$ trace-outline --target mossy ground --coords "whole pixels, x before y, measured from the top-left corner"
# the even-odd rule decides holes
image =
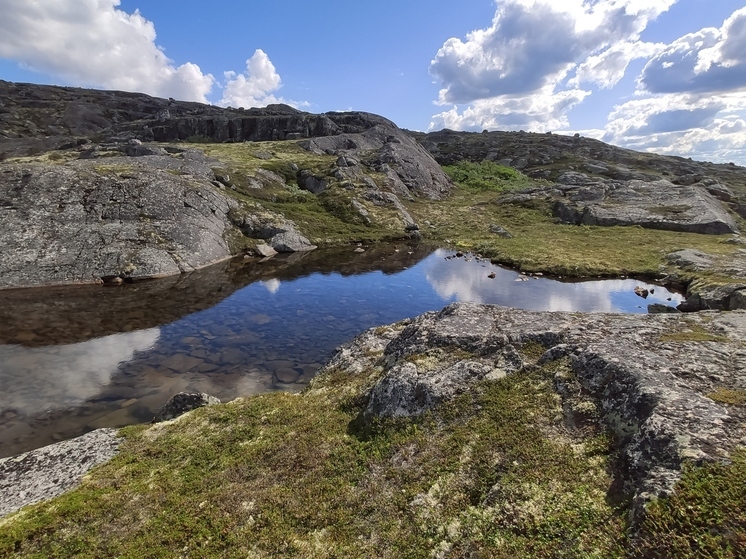
[[[0,521],[0,557],[466,557],[616,557],[624,556],[624,511],[614,507],[606,497],[611,483],[607,469],[609,442],[601,433],[569,436],[562,427],[560,402],[550,387],[554,370],[529,370],[495,382],[484,382],[457,400],[420,419],[380,422],[365,430],[356,428],[364,402],[362,392],[380,373],[375,370],[353,377],[335,370],[315,380],[311,389],[302,395],[276,394],[258,396],[196,411],[174,423],[125,429],[127,440],[120,455],[90,475],[79,489]]]
[[[572,277],[638,275],[659,276],[671,270],[665,259],[666,254],[686,248],[693,248],[712,254],[722,256],[733,254],[737,247],[724,242],[729,237],[646,229],[637,226],[623,227],[579,226],[559,223],[552,215],[550,205],[538,202],[529,207],[502,203],[495,191],[459,186],[447,200],[435,203],[419,200],[409,204],[408,208],[418,222],[429,221],[436,228],[422,228],[425,238],[434,242],[477,252],[499,263],[530,272],[544,272],[556,275]],[[683,274],[678,275],[688,280],[698,277],[717,283],[727,282],[730,278],[722,278],[695,272]],[[513,238],[503,238],[489,231],[492,224],[504,227]],[[525,177],[517,183],[525,185]]]
[[[251,204],[258,203],[265,208],[283,215],[297,224],[301,232],[315,244],[323,246],[337,245],[357,241],[374,242],[407,238],[403,223],[392,210],[378,207],[365,201],[361,194],[363,186],[349,181],[341,181],[333,175],[337,157],[328,155],[318,155],[303,149],[295,141],[278,141],[274,142],[254,142],[227,144],[202,144],[190,146],[201,150],[223,163],[215,172],[227,174],[234,189],[225,190],[238,199]],[[320,194],[315,195],[298,187],[297,174],[301,169],[327,181],[329,188]],[[353,198],[368,211],[371,218],[369,223],[354,209],[352,203]],[[259,175],[263,170],[272,172],[278,180]],[[262,188],[252,187],[252,182],[261,176]],[[368,170],[367,175],[375,180],[381,180],[376,173]]]

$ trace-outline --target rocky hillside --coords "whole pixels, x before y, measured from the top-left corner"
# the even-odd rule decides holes
[[[260,109],[231,109],[153,98],[146,95],[0,82],[0,160],[0,267],[0,288],[76,283],[116,282],[184,273],[246,251],[266,255],[317,248],[301,229],[306,229],[324,243],[370,238],[405,238],[416,235],[417,226],[400,199],[439,199],[448,193],[453,184],[424,149],[387,119],[366,113],[333,113],[315,115],[278,105]],[[328,227],[302,227],[271,207],[279,199],[302,209],[298,215]]]
[[[746,218],[746,168],[730,164],[716,164],[675,157],[638,152],[613,146],[590,138],[520,132],[495,132],[473,133],[445,130],[428,134],[411,133],[433,156],[441,165],[452,165],[461,161],[494,161],[517,169],[534,178],[547,180],[567,187],[562,194],[548,191],[533,194],[570,203],[560,204],[554,212],[566,222],[605,225],[623,225],[637,223],[647,227],[669,228],[716,234],[735,232],[737,228],[718,202],[713,202],[710,197],[725,203],[736,214]],[[703,210],[717,221],[717,225],[708,222],[694,225],[691,220],[699,221],[697,214]],[[690,196],[703,194],[708,200],[689,200]],[[622,212],[602,209],[624,207]],[[692,214],[681,218],[677,215],[688,211]],[[680,228],[675,225],[680,221],[684,224]],[[591,212],[582,214],[587,206]],[[650,208],[664,208],[656,212]]]

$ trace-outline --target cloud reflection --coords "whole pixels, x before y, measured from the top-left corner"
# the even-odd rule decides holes
[[[281,286],[281,281],[277,279],[269,279],[271,280],[260,281],[259,283],[268,290],[271,294],[275,294]]]
[[[132,359],[135,352],[150,350],[160,337],[160,327],[147,330],[118,334],[69,345],[28,348],[17,345],[0,345],[0,411],[10,409],[22,414],[34,414],[42,410],[54,410],[77,406],[98,395],[103,387],[109,384],[120,363]]]
[[[492,265],[488,262],[464,258],[444,259],[451,253],[439,249],[426,263],[425,276],[438,295],[447,301],[467,301],[502,305],[530,310],[585,312],[630,312],[639,307],[645,309],[649,303],[662,303],[674,306],[684,299],[679,295],[670,293],[664,288],[629,279],[574,282],[565,282],[544,278],[532,278],[527,281],[515,281],[520,277],[519,273]],[[634,295],[634,289],[637,285],[656,290],[646,300]],[[487,277],[494,272],[495,278]]]

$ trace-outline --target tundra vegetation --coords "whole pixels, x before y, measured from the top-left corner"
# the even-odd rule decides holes
[[[591,400],[577,408],[588,421],[568,429],[553,379],[573,377],[566,358],[541,365],[539,348],[522,347],[524,368],[503,378],[477,381],[465,392],[418,417],[362,421],[370,390],[384,373],[381,365],[355,373],[330,366],[301,394],[266,394],[199,409],[168,423],[127,427],[119,455],[92,471],[75,491],[0,518],[0,557],[388,557],[392,558],[447,557],[634,557],[731,558],[746,556],[746,452],[736,449],[728,462],[687,465],[673,495],[652,501],[641,525],[629,525],[630,499],[614,481],[617,440],[594,420],[600,412]],[[237,230],[252,216],[289,218],[314,245],[324,246],[400,239],[414,235],[429,243],[474,252],[524,271],[574,277],[675,274],[679,281],[701,287],[731,283],[734,279],[721,270],[675,268],[665,256],[683,249],[695,249],[727,262],[743,249],[730,237],[641,228],[564,224],[555,216],[551,202],[540,198],[507,201],[511,195],[546,185],[570,165],[581,167],[586,159],[555,159],[531,176],[482,157],[462,162],[465,146],[453,144],[453,133],[442,132],[446,140],[437,145],[454,188],[440,200],[400,195],[397,204],[380,195],[391,176],[374,151],[354,154],[362,173],[340,173],[338,156],[310,150],[296,140],[219,143],[195,133],[162,160],[183,160],[184,150],[197,149],[210,157],[215,181],[206,185],[240,203],[226,214],[236,230],[226,238],[233,252],[254,249],[258,241]],[[80,150],[75,147],[26,155],[2,153],[3,165],[76,165]],[[725,338],[697,324],[649,340],[649,344],[718,344]],[[121,161],[121,150],[101,148],[90,171],[113,181],[128,180],[133,169]],[[734,417],[743,417],[746,398],[741,388],[723,385],[707,394],[710,400],[734,410]],[[182,186],[196,175],[175,165],[162,173]],[[207,108],[158,100],[171,111],[192,110],[196,125]],[[444,356],[424,354],[409,357],[421,370]],[[671,173],[654,169],[652,156],[639,154],[639,162],[659,179]],[[21,139],[27,120],[16,106],[10,112]],[[655,210],[664,217],[684,212],[680,205],[661,205]],[[515,142],[548,142],[546,135],[514,135]],[[490,135],[463,136],[474,150]],[[276,109],[276,118],[300,118],[291,108]],[[737,197],[746,198],[743,183],[729,182]],[[302,177],[312,177],[319,189],[311,193]],[[734,213],[733,219],[742,231],[746,223]],[[596,164],[589,175],[609,170]],[[454,351],[454,361],[468,357]],[[131,130],[144,130],[139,120]]]

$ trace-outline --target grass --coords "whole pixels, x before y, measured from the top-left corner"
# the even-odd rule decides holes
[[[483,382],[458,400],[416,420],[381,421],[365,431],[357,430],[357,419],[365,404],[364,391],[381,373],[375,369],[353,377],[335,370],[315,380],[312,389],[301,395],[277,394],[263,395],[197,411],[170,424],[125,428],[127,440],[120,455],[90,475],[79,489],[0,521],[0,557],[405,557],[623,557],[624,547],[624,512],[607,503],[609,440],[598,432],[577,440],[561,435],[561,404],[551,389],[552,370],[528,370],[494,382]]]
[[[651,503],[648,508],[648,514],[641,527],[640,537],[634,547],[633,557],[652,558],[733,559],[746,556],[746,472],[746,452],[742,449],[733,455],[731,463],[711,463],[699,468],[688,465],[674,495]]]
[[[518,171],[510,167],[503,166],[491,161],[486,160],[478,163],[467,161],[462,161],[450,166],[443,166],[444,170],[453,181],[470,190],[500,192],[518,189],[531,185],[533,181]]]
[[[460,187],[454,191],[449,199],[434,204],[418,200],[407,207],[418,222],[429,220],[437,229],[424,229],[423,234],[433,242],[478,252],[496,262],[532,272],[540,271],[567,277],[632,275],[660,275],[668,270],[665,255],[683,248],[694,248],[716,255],[725,255],[734,253],[734,246],[723,243],[718,236],[647,229],[635,226],[627,227],[578,226],[559,223],[552,215],[549,204],[536,203],[533,207],[499,203],[493,192]],[[491,224],[500,225],[509,231],[514,238],[504,239],[488,232]]]

